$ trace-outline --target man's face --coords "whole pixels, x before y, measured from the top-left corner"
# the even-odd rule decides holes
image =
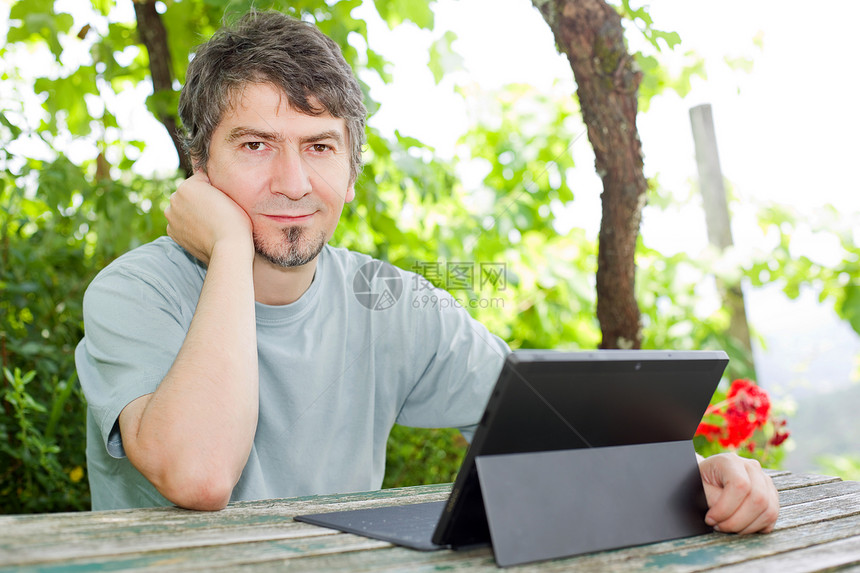
[[[287,99],[280,90],[268,84],[248,84],[235,95],[233,103],[213,133],[206,170],[211,184],[226,194],[245,210],[252,222],[255,247],[259,256],[275,264],[287,267],[303,265],[313,260],[333,234],[345,203],[354,199],[354,182],[350,179],[349,144],[344,120],[325,113],[317,116],[306,115],[291,108]]]

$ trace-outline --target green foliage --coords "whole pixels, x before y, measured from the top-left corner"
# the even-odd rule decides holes
[[[397,27],[405,21],[409,21],[421,28],[428,29],[432,29],[434,25],[434,15],[431,8],[432,0],[417,1],[411,0],[374,0],[375,6],[379,14],[391,28]]]
[[[444,75],[460,69],[462,69],[463,60],[461,56],[452,50],[452,44],[456,39],[456,34],[451,31],[447,31],[436,41],[430,47],[430,52],[428,66],[433,75],[435,81],[438,85]]]
[[[453,482],[466,451],[467,443],[458,431],[451,429],[440,429],[424,430],[417,433],[411,428],[396,425],[390,434],[386,463],[386,474],[383,484],[383,488]]]
[[[14,513],[88,509],[89,494],[83,482],[83,456],[74,454],[61,456],[61,444],[65,436],[58,436],[61,420],[69,421],[66,408],[77,388],[74,380],[50,383],[52,390],[50,411],[29,392],[37,371],[30,371],[24,374],[16,367],[14,372],[3,369],[5,387],[2,397],[6,414],[0,418],[0,461],[4,469],[0,473],[0,499],[4,500],[3,512]],[[32,391],[38,394],[41,387]],[[73,432],[78,438],[81,432]]]
[[[162,212],[163,188],[140,179],[125,183],[108,180],[94,182],[89,172],[95,172],[95,161],[75,165],[62,155],[50,162],[27,160],[17,172],[7,169],[2,176],[0,227],[0,341],[5,378],[4,409],[0,414],[0,438],[5,446],[0,456],[4,488],[0,489],[0,512],[31,512],[88,508],[89,493],[83,478],[85,415],[83,397],[75,376],[73,352],[82,335],[81,306],[84,289],[97,271],[121,253],[159,235],[165,227]],[[21,158],[6,156],[7,163],[18,163]]]
[[[826,474],[838,476],[845,480],[860,481],[860,457],[856,456],[835,456],[832,455],[819,457],[816,462]]]
[[[855,230],[840,215],[834,207],[828,206],[816,212],[803,215],[788,207],[780,205],[766,205],[759,210],[759,226],[767,235],[776,239],[775,247],[752,263],[744,272],[753,286],[776,282],[781,285],[785,294],[792,299],[797,298],[803,288],[810,288],[817,292],[821,302],[828,301],[832,303],[838,315],[849,323],[856,332],[860,335],[860,247],[855,240]],[[810,233],[815,236],[825,235],[836,239],[840,252],[840,262],[831,266],[797,253],[801,246],[796,238]]]
[[[690,91],[692,78],[697,76],[707,78],[704,60],[694,52],[689,51],[684,54],[682,67],[673,74],[668,66],[663,65],[663,53],[672,51],[681,46],[682,40],[677,32],[656,29],[646,6],[634,8],[629,0],[622,0],[617,8],[623,19],[639,32],[646,43],[642,49],[633,52],[634,59],[642,73],[642,80],[639,87],[639,108],[643,113],[649,109],[651,99],[667,90],[672,90],[683,98]]]
[[[706,315],[699,307],[703,298],[702,287],[713,282],[713,269],[710,263],[683,253],[666,256],[646,246],[641,240],[637,250],[637,268],[636,295],[639,302],[643,326],[643,348],[668,348],[680,350],[724,350],[730,355],[731,378],[750,378],[755,376],[751,358],[740,342],[728,333],[730,318],[728,309],[719,305]]]

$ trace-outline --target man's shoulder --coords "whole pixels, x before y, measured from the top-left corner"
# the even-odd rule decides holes
[[[99,275],[117,272],[150,272],[158,274],[162,274],[177,270],[187,272],[196,269],[206,270],[204,266],[168,236],[162,236],[149,243],[137,247],[125,253],[113,261],[101,271]]]
[[[163,236],[151,242],[144,244],[125,253],[116,259],[99,272],[90,285],[88,292],[99,285],[124,285],[145,283],[159,291],[172,292],[189,290],[190,293],[199,293],[205,274],[205,266],[192,256],[169,237]]]
[[[326,245],[324,248],[325,256],[329,260],[324,264],[330,264],[338,269],[344,274],[352,278],[356,272],[363,268],[368,268],[371,272],[380,266],[384,266],[400,274],[405,278],[416,273],[401,268],[389,262],[378,259],[366,254],[341,247]]]
[[[355,251],[342,247],[338,247],[326,244],[324,248],[324,256],[332,263],[338,267],[344,269],[353,270],[359,268],[368,262],[375,260],[369,255]]]

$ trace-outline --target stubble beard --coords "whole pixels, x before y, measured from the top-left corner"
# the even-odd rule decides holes
[[[314,237],[310,237],[304,228],[297,226],[290,226],[282,230],[282,239],[274,244],[267,244],[260,235],[255,232],[253,236],[256,253],[269,262],[279,267],[295,267],[304,265],[310,262],[318,256],[327,241],[325,233],[321,232]]]

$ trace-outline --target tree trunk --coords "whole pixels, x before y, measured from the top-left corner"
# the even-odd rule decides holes
[[[635,276],[635,262],[634,257],[642,210],[646,201],[647,184],[643,170],[643,161],[636,123],[638,88],[642,77],[626,48],[619,14],[602,0],[532,0],[553,32],[558,46],[567,56],[575,76],[578,96],[589,138],[595,153],[595,167],[603,182],[601,226],[600,230],[597,279],[597,315],[602,331],[601,348],[638,348],[642,345],[640,315],[634,292]]]
[[[161,92],[173,92],[173,79],[171,69],[172,63],[167,40],[167,34],[162,20],[156,9],[156,0],[133,0],[139,35],[141,41],[147,50],[154,94]],[[175,110],[161,110],[158,114],[158,118],[168,131],[178,155],[180,167],[189,178],[193,172],[192,165],[183,148],[182,141],[182,135],[179,127]]]

